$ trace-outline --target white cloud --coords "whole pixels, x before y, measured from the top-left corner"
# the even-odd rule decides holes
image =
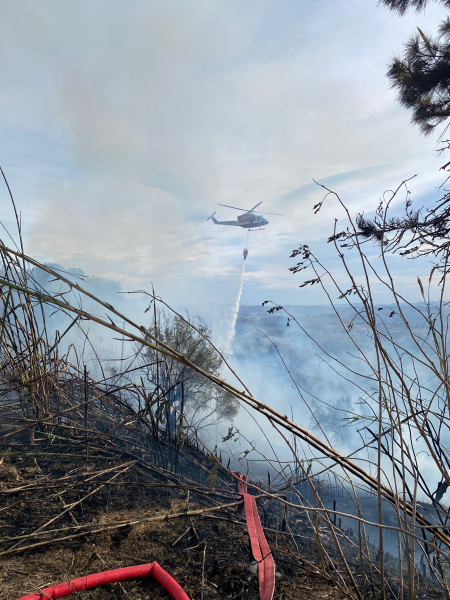
[[[185,2],[170,0],[153,2],[92,0],[66,4],[57,0],[1,2],[0,132],[8,132],[18,150],[10,170],[22,200],[29,253],[140,287],[156,282],[176,304],[181,293],[191,303],[208,295],[232,301],[245,233],[204,222],[218,202],[247,207],[263,200],[265,210],[284,213],[286,217],[271,217],[266,232],[252,235],[250,258],[256,270],[249,274],[254,302],[261,288],[290,289],[287,252],[301,241],[323,239],[337,214],[342,214],[331,201],[316,218],[310,209],[321,197],[321,191],[306,184],[344,173],[332,184],[354,211],[375,208],[383,191],[418,171],[422,178],[414,188],[419,194],[437,181],[433,140],[424,140],[409,123],[409,115],[397,104],[384,76],[387,61],[418,24],[433,31],[443,12],[435,5],[425,14],[399,18],[371,2],[322,0],[250,1]],[[11,148],[4,141],[0,151],[9,158]],[[220,215],[227,219],[231,211],[220,208]],[[298,195],[285,196],[298,188]]]

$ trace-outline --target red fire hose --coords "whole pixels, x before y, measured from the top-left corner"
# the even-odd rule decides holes
[[[275,564],[267,541],[262,528],[254,496],[247,493],[247,477],[238,472],[234,472],[238,477],[238,493],[243,497],[248,531],[253,555],[258,564],[259,588],[260,600],[272,600],[275,586]]]
[[[79,591],[93,588],[105,584],[145,577],[152,576],[161,584],[174,600],[189,600],[189,598],[180,586],[166,571],[159,566],[157,562],[153,562],[147,564],[111,570],[90,575],[59,584],[45,589],[40,592],[32,593],[17,600],[48,600],[49,598],[53,600],[67,596]]]

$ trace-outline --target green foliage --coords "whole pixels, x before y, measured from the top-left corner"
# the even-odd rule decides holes
[[[213,490],[215,488],[217,480],[217,464],[215,463],[207,479],[207,482]]]
[[[214,413],[215,420],[232,420],[237,413],[238,403],[234,396],[216,385],[199,373],[173,359],[167,358],[151,348],[144,348],[141,353],[141,361],[145,369],[147,379],[155,388],[159,385],[161,389],[166,390],[162,404],[166,402],[175,403],[181,408],[182,399],[181,382],[183,382],[184,394],[184,410],[201,419],[207,413]],[[160,309],[157,314],[157,324],[147,329],[148,333],[154,336],[203,370],[218,377],[223,360],[208,341],[212,334],[211,329],[201,317],[187,315],[186,319],[180,316]],[[158,417],[163,418],[162,409]],[[149,335],[149,341],[153,341]]]
[[[178,421],[176,433],[176,440],[178,445],[179,445],[182,449],[187,438],[187,429],[183,424],[181,417]]]
[[[379,4],[386,6],[387,8],[400,14],[401,15],[405,14],[409,9],[420,11],[424,9],[427,5],[429,0],[379,0]],[[439,2],[445,6],[445,7],[450,8],[450,0],[436,0]]]
[[[239,434],[239,430],[236,429],[232,426],[228,428],[228,432],[226,436],[222,437],[222,442],[226,442],[233,438],[235,435],[238,436]],[[237,437],[236,437],[233,441],[236,441]]]
[[[394,58],[390,64],[387,75],[393,88],[397,90],[400,103],[412,112],[412,122],[418,125],[423,133],[428,136],[436,127],[447,120],[450,116],[450,98],[449,94],[450,74],[450,21],[447,17],[441,24],[435,37],[428,36],[418,27],[418,33],[411,36],[405,46],[403,55]],[[380,4],[401,15],[405,14],[409,9],[420,11],[427,6],[429,0],[378,0]],[[445,8],[450,9],[450,0],[438,0]]]
[[[403,56],[394,58],[390,65],[387,74],[393,88],[397,90],[400,103],[412,112],[412,121],[419,126],[422,132],[427,135],[434,131],[436,127],[447,120],[450,116],[450,97],[449,93],[450,79],[450,18],[441,23],[436,37],[427,36],[419,29],[417,33],[411,37],[405,45]]]

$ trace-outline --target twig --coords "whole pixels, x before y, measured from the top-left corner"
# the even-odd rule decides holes
[[[201,600],[203,600],[204,596],[204,583],[205,565],[206,555],[207,541],[205,540],[203,553],[202,570],[201,592]]]
[[[189,531],[190,531],[191,527],[190,525],[184,533],[183,533],[172,543],[172,547],[176,545]]]
[[[189,511],[178,513],[167,514],[162,516],[152,517],[121,522],[116,524],[85,531],[81,533],[43,541],[28,546],[18,547],[15,546],[5,551],[0,552],[0,556],[3,556],[21,551],[68,540],[77,538],[82,536],[94,534],[123,528],[146,522],[166,521],[182,517],[202,516],[207,513],[217,511],[236,506],[242,502],[241,500],[235,502],[223,505],[208,508]]]
[[[105,484],[102,484],[92,491],[86,495],[78,501],[70,505],[66,508],[60,513],[35,530],[27,536],[28,538],[39,532],[52,523],[61,517],[65,514],[69,512],[76,506],[80,504],[89,497],[96,493],[103,488]],[[123,473],[131,467],[135,462],[131,462],[123,469],[114,475],[112,478],[113,479]],[[8,554],[15,550],[19,546],[21,542],[19,541],[8,550],[6,552],[0,553],[0,556],[4,554]]]

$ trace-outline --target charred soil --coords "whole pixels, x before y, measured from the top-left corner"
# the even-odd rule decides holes
[[[192,515],[186,514],[236,502],[237,497],[220,491],[213,495],[198,493],[187,486],[174,487],[175,483],[131,460],[131,465],[102,457],[70,461],[66,456],[61,459],[41,453],[36,456],[16,456],[9,450],[0,467],[0,552],[0,597],[5,600],[12,600],[55,584],[95,572],[156,561],[175,578],[189,596],[195,600],[201,597],[203,571],[203,598],[255,600],[259,598],[257,570],[253,560],[245,522],[234,507]],[[275,599],[340,598],[346,597],[307,562],[302,566],[295,557],[292,542],[280,533],[265,531],[276,562],[276,582]],[[156,581],[150,579],[113,584],[77,594],[78,598],[104,599],[125,597],[143,600],[170,598]]]

